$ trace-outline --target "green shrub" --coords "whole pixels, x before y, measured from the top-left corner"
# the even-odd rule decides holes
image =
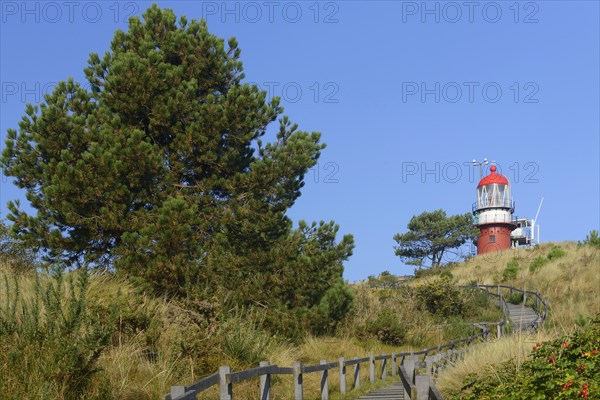
[[[442,317],[446,317],[456,315],[463,315],[466,307],[466,300],[463,292],[449,278],[441,278],[416,288],[417,298],[425,309],[431,313]]]
[[[473,325],[460,317],[456,316],[453,316],[448,318],[444,327],[445,337],[449,340],[453,340],[462,339],[467,337],[473,334]]]
[[[376,276],[372,276],[372,275],[368,277],[367,285],[372,288],[397,288],[404,281],[399,277],[392,274],[388,271],[383,271],[380,275]]]
[[[578,242],[579,247],[580,246],[587,245],[600,249],[600,236],[598,231],[596,230],[592,230],[587,236],[586,234],[586,239],[582,242]]]
[[[223,347],[224,353],[233,360],[236,360],[247,366],[256,366],[259,362],[268,358],[269,352],[269,348],[275,343],[275,339],[265,331],[260,328],[260,324],[254,321],[252,317],[248,317],[236,316],[224,322],[222,327]]]
[[[482,290],[476,289],[465,291],[465,308],[462,317],[464,323],[465,319],[469,321],[497,321],[501,319],[501,312],[497,305],[497,300]]]
[[[448,263],[447,265],[441,266],[437,266],[429,268],[424,268],[420,267],[414,269],[414,274],[415,278],[423,278],[433,276],[438,276],[442,277],[444,276],[452,278],[451,270],[455,263]]]
[[[440,277],[444,278],[453,279],[453,275],[449,269],[445,269],[440,273]]]
[[[487,371],[483,371],[478,374],[470,374],[463,384],[460,392],[451,394],[449,398],[469,400],[482,399],[568,399],[583,398],[596,399],[600,398],[600,318],[596,317],[592,323],[584,329],[579,330],[573,335],[533,346],[533,351],[528,359],[523,363],[519,369],[515,369],[513,360],[507,361]]]
[[[529,271],[532,273],[536,272],[548,263],[549,259],[542,256],[539,256],[534,259],[531,262],[529,267]]]
[[[503,272],[502,277],[504,281],[517,279],[516,278],[519,271],[519,264],[517,260],[513,258],[512,260],[508,262],[506,267]]]
[[[370,335],[376,338],[385,344],[392,345],[399,345],[403,344],[406,338],[406,329],[400,322],[397,316],[393,314],[390,310],[382,310],[375,318],[367,320],[365,327],[365,331]]]
[[[508,303],[515,304],[521,304],[523,303],[524,295],[522,292],[515,291],[510,295],[505,298]]]
[[[562,248],[558,247],[553,247],[549,253],[548,252],[547,258],[548,260],[552,260],[557,259],[566,255],[566,253]]]
[[[51,276],[36,276],[33,292],[30,296],[22,294],[17,277],[4,275],[0,287],[0,349],[0,376],[0,393],[9,393],[16,398],[45,398],[78,399],[84,396],[93,376],[98,372],[97,361],[102,351],[109,343],[116,321],[102,321],[90,313],[86,301],[86,292],[89,282],[89,275],[85,269],[65,274],[55,270]]]

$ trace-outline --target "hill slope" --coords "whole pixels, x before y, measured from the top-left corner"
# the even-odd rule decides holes
[[[519,334],[507,337],[477,346],[466,356],[464,361],[443,374],[438,383],[438,387],[446,395],[453,398],[466,398],[468,391],[461,393],[460,389],[467,382],[484,382],[496,377],[510,381],[515,380],[522,368],[530,368],[535,362],[530,353],[541,343],[555,341],[567,343],[572,340],[572,334],[580,335],[581,330],[590,330],[589,335],[597,335],[599,331],[592,326],[591,319],[600,314],[600,250],[592,246],[581,246],[571,242],[564,243],[546,243],[535,248],[511,250],[491,256],[478,256],[448,269],[454,278],[462,284],[478,283],[483,284],[505,284],[540,292],[543,298],[549,302],[550,308],[546,324],[540,331],[531,335]],[[582,392],[585,383],[581,383],[577,393]],[[569,384],[567,379],[561,384]],[[569,373],[566,368],[563,374]],[[574,374],[577,374],[575,365]],[[427,277],[425,281],[433,278]]]

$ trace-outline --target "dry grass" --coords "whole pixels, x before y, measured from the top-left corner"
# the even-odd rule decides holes
[[[498,254],[477,256],[459,265],[451,270],[453,277],[461,284],[477,283],[482,284],[495,284],[500,283],[502,274],[508,262],[515,257],[519,262],[520,269],[517,279],[501,283],[540,292],[543,298],[550,303],[549,327],[556,328],[561,332],[570,331],[577,323],[581,317],[589,317],[600,313],[600,251],[590,246],[579,246],[571,241],[563,243],[545,243],[531,249],[511,249]],[[534,273],[529,270],[529,266],[536,257],[546,257],[554,246],[559,246],[566,252],[565,256],[550,261]],[[436,278],[428,277],[418,281],[422,283]]]
[[[464,360],[458,362],[443,373],[436,382],[436,385],[441,392],[444,393],[454,389],[460,388],[464,379],[468,374],[486,371],[494,373],[494,366],[506,361],[513,360],[515,369],[519,369],[522,363],[527,357],[535,344],[549,340],[554,336],[545,331],[541,331],[534,334],[517,334],[504,337],[500,339],[481,343],[471,347],[465,355]]]
[[[90,387],[89,398],[156,399],[168,392],[171,385],[189,384],[216,370],[220,363],[227,363],[237,370],[244,368],[243,362],[227,356],[221,348],[218,324],[214,323],[199,327],[194,316],[173,302],[146,296],[129,283],[113,276],[99,274],[92,277],[87,295],[90,303],[100,310],[108,308],[117,299],[129,318],[148,318],[148,326],[141,332],[120,332],[99,360],[100,372]],[[444,390],[457,387],[468,373],[489,369],[499,362],[513,359],[517,369],[534,343],[551,339],[570,332],[582,318],[600,313],[600,292],[599,251],[589,247],[578,247],[573,242],[559,245],[566,251],[566,256],[550,261],[536,272],[529,272],[529,263],[537,256],[546,256],[554,244],[546,244],[532,250],[513,250],[500,254],[497,259],[474,258],[452,269],[453,277],[461,284],[473,283],[492,284],[497,282],[508,262],[515,257],[519,259],[521,270],[517,279],[507,283],[539,292],[551,303],[550,320],[545,330],[533,336],[513,336],[474,347],[465,360],[443,374],[437,385]],[[271,342],[264,356],[269,362],[282,366],[290,366],[297,360],[306,365],[318,364],[322,358],[332,363],[342,357],[349,358],[404,351],[410,348],[386,346],[376,341],[360,340],[353,337],[351,328],[347,326],[338,337],[308,337],[298,346],[275,340]],[[356,314],[352,318],[351,324],[363,324],[378,310],[396,304],[397,299],[386,299],[389,293],[357,286]],[[409,314],[416,309],[416,299],[403,298],[402,307],[395,307],[401,320],[411,324],[408,332],[422,331],[422,342],[428,344],[442,340],[443,334],[434,322]],[[272,399],[289,399],[292,392],[292,376],[277,376],[273,378]],[[257,397],[258,379],[234,385],[234,395],[240,399],[253,399]],[[320,373],[304,375],[306,399],[319,398]],[[17,281],[24,298],[30,298],[34,290],[34,279],[27,275],[18,275]],[[181,345],[191,340],[206,350],[206,354],[186,357]],[[337,369],[330,372],[330,390],[335,400],[340,374]],[[354,392],[351,398],[372,388],[368,383],[368,370],[363,363],[361,392]],[[198,398],[207,399],[217,398],[217,387]],[[429,277],[418,280],[422,283],[434,278]],[[13,289],[14,285],[11,277],[9,284]],[[0,265],[0,272],[7,270]]]
[[[318,337],[309,336],[298,346],[287,346],[281,345],[274,349],[268,358],[270,363],[285,367],[292,366],[294,362],[300,362],[304,365],[318,365],[322,359],[332,362],[338,361],[341,356],[347,359],[367,357],[371,352],[377,355],[403,351],[404,349],[388,346],[375,342],[361,342],[352,338]],[[367,364],[361,364],[361,390],[350,391],[353,367],[347,368],[347,381],[348,395],[344,398],[349,399],[355,398],[377,387],[388,384],[393,380],[389,379],[384,382],[379,381],[373,386],[368,381],[369,373]],[[272,399],[289,399],[293,397],[293,381],[291,376],[272,376]],[[233,388],[235,397],[239,399],[253,399],[257,398],[259,383],[257,378],[249,381],[235,384]],[[303,375],[304,396],[308,399],[320,398],[320,373],[311,373]],[[329,388],[333,400],[338,392],[340,379],[338,368],[329,372]],[[213,399],[217,397],[218,389],[214,387],[197,398],[202,399]],[[382,365],[377,361],[378,374]],[[388,377],[390,373],[390,368],[388,364]]]
[[[201,332],[192,320],[194,316],[173,302],[148,296],[126,281],[107,274],[93,274],[86,295],[90,306],[96,311],[102,313],[117,304],[123,316],[110,346],[104,350],[98,361],[99,372],[93,378],[86,397],[108,399],[156,399],[168,392],[171,385],[189,384],[215,371],[219,364],[229,364],[235,371],[247,367],[244,362],[231,357],[224,353],[217,338],[221,333],[217,328],[209,326]],[[343,356],[349,359],[356,356],[365,357],[371,352],[378,354],[401,350],[373,341],[360,341],[347,337],[315,337],[309,336],[298,346],[275,340],[270,343],[264,358],[270,362],[282,366],[291,366],[296,360],[306,365],[318,364],[322,358],[332,362]],[[0,265],[0,277],[5,276],[12,292],[17,285],[24,300],[34,296],[35,287],[33,275],[13,275],[8,268]],[[273,376],[272,399],[288,399],[293,392],[292,376]],[[197,358],[183,356],[180,344],[191,340],[206,343],[199,347],[211,348],[200,364]],[[234,390],[237,399],[256,399],[258,390],[258,379],[236,384]],[[320,373],[313,373],[304,375],[305,395],[307,399],[320,397]],[[361,389],[346,398],[351,398],[386,383],[379,382],[376,386],[368,384],[368,371],[363,363]],[[127,330],[132,318],[148,319],[146,329],[136,333]],[[330,391],[334,397],[339,385],[339,372],[333,369],[330,373]],[[213,399],[218,397],[218,386],[198,396],[202,399]],[[47,382],[31,381],[32,386],[44,386]],[[41,273],[38,278],[43,282],[51,278]],[[3,291],[0,298],[3,302],[7,294]],[[68,297],[68,290],[63,294]]]
[[[459,388],[467,375],[471,373],[495,374],[495,366],[502,362],[512,360],[514,367],[518,369],[531,350],[534,344],[554,339],[571,333],[587,319],[600,313],[600,251],[589,246],[578,246],[574,243],[567,242],[559,244],[547,243],[532,249],[508,250],[494,257],[478,256],[452,269],[453,276],[462,284],[476,283],[485,284],[497,284],[507,263],[514,258],[519,259],[520,270],[517,279],[502,283],[529,290],[537,291],[550,303],[549,319],[542,330],[534,334],[518,334],[474,347],[466,356],[464,360],[443,373],[436,384],[442,393]],[[560,246],[566,253],[563,257],[551,260],[537,271],[532,272],[528,269],[531,261],[537,257],[546,257],[554,246]]]
[[[101,357],[99,361],[102,371],[96,382],[100,385],[110,382],[111,392],[111,397],[117,399],[154,399],[167,392],[166,388],[173,384],[175,379],[172,373],[175,364],[162,359],[151,361],[146,357],[144,348],[135,341],[131,341],[108,349]],[[101,388],[96,387],[96,392],[101,392]],[[190,378],[194,377],[192,372]]]

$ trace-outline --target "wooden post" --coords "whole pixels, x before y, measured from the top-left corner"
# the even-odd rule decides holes
[[[450,354],[450,350],[446,350],[442,355],[442,357],[440,365],[442,370],[446,369],[448,362]]]
[[[329,400],[328,378],[328,370],[326,369],[322,371],[321,372],[321,400]],[[320,364],[322,365],[327,364],[327,360],[320,360]]]
[[[397,374],[397,359],[396,354],[397,353],[393,352],[391,354],[391,373],[392,377],[395,377]]]
[[[353,389],[357,389],[360,388],[360,363],[355,363],[357,364],[354,364],[353,385]],[[359,358],[358,357],[354,357],[355,360]]]
[[[500,289],[500,285],[498,283],[497,290],[498,299],[499,303],[499,307],[502,307],[502,298]]]
[[[387,359],[385,358],[382,359],[382,364],[381,379],[384,380],[386,379],[387,375]],[[382,356],[386,357],[386,353],[382,353]]]
[[[303,386],[302,367],[299,362],[294,362],[293,366],[294,392],[294,396],[295,400],[303,400]]]
[[[433,367],[433,356],[428,356],[425,356],[424,360],[425,364],[425,372],[427,375],[431,375]]]
[[[442,357],[442,355],[439,351],[436,355],[433,356],[434,365],[433,366],[432,372],[435,377],[437,377],[440,370],[440,366]]]
[[[416,357],[414,354],[409,355],[411,356],[405,357],[403,364],[404,367],[411,381],[412,382],[414,378],[414,374]]]
[[[171,386],[170,394],[171,398],[172,399],[176,398],[185,394],[185,386]]]
[[[343,395],[347,394],[346,393],[346,371],[345,360],[343,357],[339,359],[339,363],[340,383],[340,393]]]
[[[231,371],[231,369],[228,365],[219,367],[220,389],[219,400],[232,400],[232,383],[228,381],[228,375]]]
[[[374,355],[375,354],[371,353],[369,358],[370,380],[371,383],[375,383],[375,362]]]
[[[497,326],[497,338],[500,339],[501,337],[502,323],[498,323]]]
[[[417,394],[415,400],[428,400],[429,398],[430,376],[426,374],[417,373],[415,376],[415,385]]]
[[[271,374],[262,374],[264,375],[260,375],[260,400],[270,400],[270,392],[271,378]],[[264,367],[269,365],[269,361],[261,361],[260,363],[260,367]]]

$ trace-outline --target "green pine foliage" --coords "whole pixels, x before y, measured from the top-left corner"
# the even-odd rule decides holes
[[[301,223],[295,229],[286,214],[298,198],[308,170],[315,165],[325,145],[320,141],[320,132],[303,132],[285,116],[277,98],[268,101],[266,92],[244,81],[241,52],[234,37],[226,41],[209,33],[205,22],[176,16],[171,10],[152,5],[141,18],[131,17],[127,31],[116,30],[109,51],[102,55],[91,52],[85,72],[90,89],[70,78],[60,82],[39,106],[28,104],[18,130],[10,129],[0,163],[8,176],[14,177],[16,185],[25,190],[35,214],[22,210],[18,201],[8,203],[15,238],[31,247],[42,249],[46,263],[104,266],[145,284],[156,293],[183,298],[222,298],[223,309],[263,307],[274,311],[265,324],[286,335],[307,329],[317,332],[331,331],[351,307],[352,295],[342,280],[343,262],[351,255],[354,244],[351,234],[337,239],[338,226],[334,222]],[[269,126],[278,119],[280,126],[273,143],[261,141]]]
[[[440,209],[430,212],[426,211],[417,216],[413,216],[407,226],[408,232],[402,234],[398,233],[393,237],[396,242],[395,253],[402,261],[422,268],[426,259],[431,260],[431,267],[435,268],[441,265],[444,255],[476,237],[478,231],[473,222],[473,216],[469,213],[447,217],[445,210]]]
[[[591,230],[589,234],[587,234],[585,240],[583,241],[578,242],[579,247],[580,246],[591,246],[600,249],[600,236],[598,230]]]

